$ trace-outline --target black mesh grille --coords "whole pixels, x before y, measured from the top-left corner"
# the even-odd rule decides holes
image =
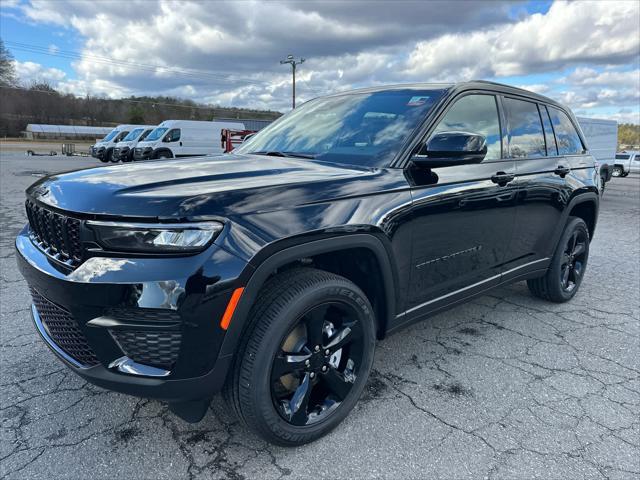
[[[181,333],[177,331],[111,330],[112,335],[123,351],[126,356],[139,363],[166,369],[171,369],[178,357],[181,341]]]
[[[35,240],[44,251],[59,260],[66,263],[70,266],[76,267],[82,262],[82,248],[80,240],[80,220],[62,215],[44,208],[29,200],[26,203],[26,210],[31,231]]]
[[[70,356],[85,366],[92,366],[99,363],[87,341],[85,336],[79,328],[75,320],[68,311],[45,298],[32,288],[31,292],[34,304],[38,312],[40,318],[48,334],[55,343]]]

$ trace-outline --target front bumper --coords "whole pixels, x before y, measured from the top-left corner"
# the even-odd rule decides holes
[[[136,147],[133,151],[133,159],[136,160],[146,160],[151,159],[153,158],[154,150],[152,147]]]
[[[92,146],[90,152],[92,157],[102,160],[104,156],[105,151],[105,147],[101,147],[95,148],[97,147]]]
[[[34,303],[46,301],[50,307],[32,307],[32,315],[37,329],[45,342],[66,365],[89,382],[114,391],[176,403],[209,398],[222,388],[232,356],[218,357],[225,332],[218,325],[241,272],[247,264],[215,244],[196,256],[173,258],[115,258],[91,257],[72,272],[65,271],[34,244],[26,227],[16,238],[18,267],[34,293]],[[61,320],[59,312],[65,312],[67,322],[73,321],[78,335],[90,350],[92,361],[78,355],[74,349],[55,336]],[[171,331],[172,345],[176,352],[171,365],[167,365],[167,358],[152,349],[164,347],[163,334]],[[117,367],[124,357],[134,360],[134,368],[125,373]],[[147,340],[143,348],[135,342],[139,337]],[[137,369],[141,364],[157,370]],[[162,366],[152,365],[155,361],[165,362]],[[154,377],[155,370],[166,372]]]
[[[112,155],[115,160],[124,161],[128,161],[133,159],[133,150],[129,147],[125,147],[123,148],[115,148]]]

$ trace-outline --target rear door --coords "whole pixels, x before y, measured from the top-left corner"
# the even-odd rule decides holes
[[[411,167],[406,171],[411,178],[413,202],[412,208],[413,242],[411,281],[408,298],[409,313],[420,315],[436,309],[473,290],[487,288],[500,282],[501,266],[511,254],[508,250],[515,222],[515,191],[512,180],[515,169],[513,160],[505,159],[503,153],[502,124],[499,100],[495,95],[487,93],[470,93],[456,99],[441,118],[425,140],[434,133],[445,131],[460,131],[483,134],[487,139],[488,153],[481,164],[435,168],[426,170]]]
[[[573,168],[580,169],[584,163],[584,147],[570,118],[561,110],[523,98],[505,97],[503,101],[509,133],[508,138],[509,155],[516,161],[518,200],[516,225],[510,250],[515,254],[515,259],[505,265],[505,280],[529,272],[546,268],[556,244],[563,212],[571,198],[572,186],[570,180]]]

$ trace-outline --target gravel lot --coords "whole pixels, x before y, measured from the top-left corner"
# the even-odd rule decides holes
[[[1,401],[0,478],[48,478],[293,478],[640,478],[640,177],[613,179],[604,197],[585,281],[575,300],[561,306],[532,299],[523,283],[503,288],[379,342],[373,374],[363,398],[345,422],[329,436],[313,444],[292,450],[267,445],[242,428],[217,397],[203,422],[192,426],[171,415],[164,404],[111,393],[83,382],[61,364],[40,340],[30,320],[28,291],[14,264],[13,239],[25,221],[23,190],[44,173],[96,165],[95,159],[28,156],[5,153],[0,156],[0,254],[1,258],[0,381]]]

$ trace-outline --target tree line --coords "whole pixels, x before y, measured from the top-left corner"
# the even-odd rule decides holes
[[[56,91],[49,83],[41,81],[24,86],[16,74],[13,58],[0,39],[0,137],[15,137],[20,135],[29,123],[98,126],[113,126],[124,123],[156,125],[167,119],[208,120],[215,118],[254,119],[274,120],[280,116],[281,112],[198,104],[191,100],[162,96],[133,96],[121,99],[111,99],[88,95],[81,97]]]

